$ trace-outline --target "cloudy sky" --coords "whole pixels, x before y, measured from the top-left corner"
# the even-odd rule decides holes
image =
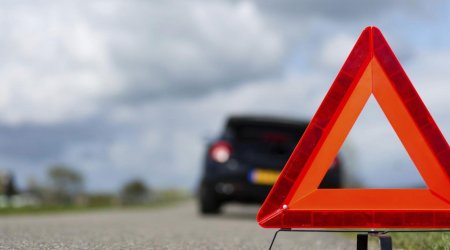
[[[14,172],[21,187],[25,187],[29,177],[43,180],[47,166],[57,163],[67,164],[83,172],[89,191],[114,191],[131,178],[140,177],[153,187],[194,188],[199,177],[205,140],[218,134],[227,115],[239,113],[273,114],[308,119],[313,115],[364,26],[375,25],[381,29],[446,138],[450,138],[450,50],[450,4],[438,1],[396,1],[341,1],[336,6],[332,0],[230,1],[193,0],[143,1],[139,0],[69,1],[30,0],[26,1],[0,1],[0,166]],[[397,186],[416,185],[421,179],[375,101],[371,100],[344,146],[351,173],[369,186]]]

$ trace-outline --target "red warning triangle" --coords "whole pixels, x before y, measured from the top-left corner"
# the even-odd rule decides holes
[[[263,204],[257,216],[257,221],[262,227],[283,228],[450,228],[450,151],[449,146],[382,34],[376,27],[368,27],[362,33],[319,108],[285,166],[277,181]],[[318,189],[319,185],[368,99],[372,93],[391,124],[428,187],[424,189]]]

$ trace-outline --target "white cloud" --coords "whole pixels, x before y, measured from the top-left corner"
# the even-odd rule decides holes
[[[319,56],[318,56],[320,64],[326,66],[333,68],[341,67],[346,58],[350,52],[355,43],[355,37],[345,34],[338,33],[335,36],[327,38],[324,42]]]
[[[126,77],[127,84],[121,96],[131,102],[139,102],[157,98],[187,97],[204,94],[219,88],[224,88],[237,85],[246,80],[256,77],[264,77],[280,70],[285,51],[283,37],[275,30],[267,24],[255,5],[250,2],[207,2],[203,1],[183,2],[168,1],[163,3],[131,5],[121,10],[118,18],[127,20],[126,30],[115,30],[111,39],[112,47],[118,71]],[[147,25],[142,27],[142,21]]]
[[[279,68],[284,51],[282,38],[265,24],[255,5],[249,2],[236,3],[195,1],[187,3],[169,1],[162,3],[142,2],[124,3],[120,1],[112,1],[106,6],[100,3],[39,1],[25,5],[12,5],[2,10],[0,18],[3,32],[3,57],[0,66],[1,95],[0,106],[0,121],[11,123],[31,122],[38,123],[56,123],[98,115],[106,99],[136,101],[174,95],[185,96],[209,91],[213,88],[239,84],[243,79],[266,75]]]
[[[35,122],[40,123],[52,123],[78,119],[97,112],[99,99],[106,97],[114,91],[116,80],[114,72],[110,63],[111,59],[106,51],[103,36],[89,22],[86,17],[75,10],[71,10],[72,5],[61,3],[53,5],[46,1],[29,5],[14,5],[2,10],[0,15],[2,34],[2,59],[0,63],[0,120],[7,123]]]

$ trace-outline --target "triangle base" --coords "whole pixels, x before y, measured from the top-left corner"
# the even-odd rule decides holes
[[[280,208],[270,216],[259,221],[261,227],[276,228],[450,228],[450,212],[448,209],[450,202],[438,196],[428,189],[318,189],[297,202],[288,204],[284,209]]]
[[[266,220],[260,222],[260,225],[265,228],[450,228],[450,213],[446,210],[413,210],[398,210],[394,211],[390,210],[310,210],[281,210],[276,215]]]

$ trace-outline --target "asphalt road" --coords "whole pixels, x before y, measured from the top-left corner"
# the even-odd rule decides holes
[[[274,230],[260,228],[255,221],[257,206],[227,206],[223,215],[212,217],[202,217],[197,214],[195,203],[191,201],[174,207],[147,209],[110,210],[85,212],[39,215],[31,215],[9,216],[0,218],[0,249],[268,249]],[[278,237],[273,249],[356,249],[355,239],[334,233],[282,233]]]

